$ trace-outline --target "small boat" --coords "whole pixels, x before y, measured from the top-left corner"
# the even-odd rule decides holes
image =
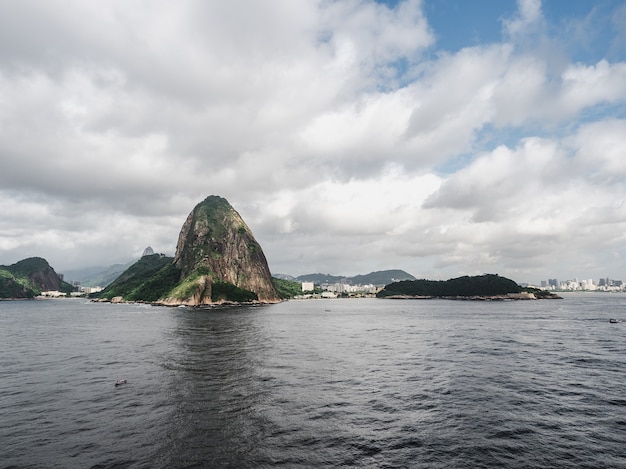
[[[620,323],[623,321],[620,319],[612,318],[608,320],[610,321],[608,322],[613,323]]]
[[[119,379],[121,380],[116,380],[115,385],[116,387],[120,385],[127,384],[127,380],[125,379]]]

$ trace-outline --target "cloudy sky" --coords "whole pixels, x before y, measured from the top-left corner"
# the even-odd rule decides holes
[[[130,261],[150,245],[157,251],[173,255],[181,225],[195,204],[212,194],[225,196],[246,221],[261,244],[273,273],[301,274],[316,272],[351,275],[399,267],[418,277],[438,279],[494,272],[521,282],[575,278],[626,278],[626,0],[395,0],[119,0],[0,0],[0,264],[8,265],[29,256],[44,256],[57,271]]]

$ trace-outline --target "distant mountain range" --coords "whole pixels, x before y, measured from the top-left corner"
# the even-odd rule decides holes
[[[406,280],[415,280],[415,277],[402,270],[394,269],[392,270],[377,271],[362,275],[350,276],[340,276],[328,274],[316,273],[302,275],[295,277],[284,274],[274,274],[274,277],[286,280],[301,282],[312,282],[319,285],[341,283],[349,285],[369,285],[384,286],[394,282]]]
[[[84,287],[106,287],[122,274],[126,269],[132,265],[135,261],[125,264],[116,264],[108,266],[97,266],[88,268],[64,271],[64,277],[69,283],[78,282]]]

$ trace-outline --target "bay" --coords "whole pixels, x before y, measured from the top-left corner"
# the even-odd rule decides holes
[[[432,300],[327,300],[291,301],[269,306],[199,309],[103,304],[74,300],[0,302],[0,467],[127,467],[131,468],[212,467],[520,467],[626,467],[626,324],[609,324],[609,317],[626,317],[626,294],[574,294],[559,300],[492,302]],[[125,378],[128,384],[115,387],[115,380]]]

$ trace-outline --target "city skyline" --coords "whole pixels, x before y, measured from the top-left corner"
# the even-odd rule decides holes
[[[614,291],[625,291],[626,286],[622,280],[618,279],[611,279],[610,277],[600,278],[596,281],[590,278],[579,279],[576,277],[569,279],[560,281],[554,277],[554,279],[542,280],[538,286],[541,288],[553,290],[588,290],[593,291],[597,290]]]

